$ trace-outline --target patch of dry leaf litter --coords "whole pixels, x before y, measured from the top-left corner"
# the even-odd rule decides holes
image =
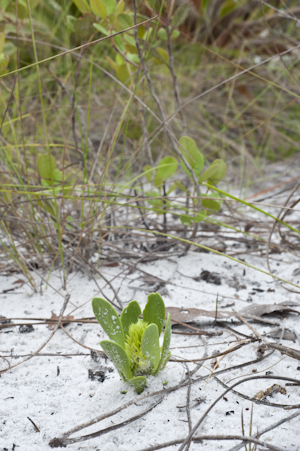
[[[99,277],[90,279],[80,273],[75,274],[64,292],[59,273],[52,273],[48,285],[41,283],[42,294],[32,293],[27,283],[14,283],[21,275],[0,276],[1,309],[0,338],[1,371],[0,386],[0,450],[41,451],[57,446],[66,446],[71,450],[130,450],[134,451],[164,449],[171,450],[238,450],[244,447],[244,440],[250,440],[256,449],[299,450],[300,380],[299,295],[285,290],[269,276],[216,255],[189,251],[187,256],[167,258],[135,265],[129,272],[127,264],[103,268],[104,277],[110,284]],[[117,308],[135,298],[144,306],[148,293],[160,291],[172,318],[171,360],[158,377],[151,377],[143,394],[137,396],[131,387],[123,382],[98,345],[105,335],[92,315],[91,301],[94,296],[106,297]],[[278,258],[278,272],[284,278],[297,281],[293,273],[298,266],[297,258],[286,254],[282,263]],[[246,263],[262,266],[262,259],[245,254]]]

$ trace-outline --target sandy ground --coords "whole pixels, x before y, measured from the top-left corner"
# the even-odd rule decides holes
[[[39,279],[41,293],[34,293],[28,285],[13,284],[21,275],[0,276],[0,314],[17,324],[31,322],[39,323],[23,332],[20,325],[0,329],[0,370],[20,363],[30,354],[36,352],[53,332],[40,319],[50,318],[53,312],[58,316],[67,293],[71,296],[65,313],[79,320],[64,326],[67,333],[59,329],[40,353],[24,363],[0,374],[0,450],[39,451],[50,449],[49,441],[86,422],[135,400],[128,408],[70,436],[74,438],[108,428],[136,416],[136,420],[89,440],[66,445],[69,450],[137,451],[169,441],[187,437],[189,430],[188,415],[193,427],[212,403],[227,389],[220,382],[231,385],[241,379],[256,375],[283,376],[300,380],[300,361],[276,350],[269,356],[257,362],[259,342],[251,342],[245,337],[233,333],[226,325],[242,335],[253,336],[252,331],[233,316],[222,323],[213,317],[195,316],[191,325],[219,335],[186,335],[192,331],[174,324],[171,345],[173,359],[157,377],[150,377],[143,395],[136,395],[132,388],[122,381],[111,363],[102,357],[92,359],[90,349],[100,350],[99,341],[105,337],[99,324],[81,323],[80,319],[93,317],[91,301],[94,296],[101,296],[117,303],[111,288],[98,276],[93,279],[81,273],[73,274],[64,292],[60,273],[53,273],[48,282]],[[192,308],[215,311],[218,294],[218,313],[240,311],[254,305],[292,303],[294,309],[300,312],[300,295],[285,290],[269,276],[221,256],[190,250],[186,257],[173,256],[143,264],[138,264],[136,270],[128,271],[125,260],[117,267],[102,269],[105,276],[112,284],[124,306],[132,299],[137,299],[143,307],[150,292],[159,291],[163,296],[166,306],[183,309],[183,316]],[[286,379],[251,379],[236,387],[237,393],[229,392],[221,398],[204,419],[194,435],[243,434],[241,415],[243,415],[244,435],[255,434],[300,410],[300,387],[286,384]],[[294,311],[264,317],[268,322],[249,321],[260,334],[284,329],[282,345],[299,350],[300,318]],[[300,415],[262,435],[260,439],[285,450],[300,450]],[[296,284],[300,282],[298,257],[288,254],[275,254],[271,262],[275,274]],[[200,443],[192,442],[190,450],[231,450],[241,440],[221,441],[204,440]],[[285,390],[266,397],[261,403],[253,403],[252,424],[251,419],[252,399],[260,391],[268,388],[277,383]],[[181,359],[198,360],[205,355],[209,357],[234,347],[246,340],[239,349],[220,357],[209,359],[194,373],[196,362],[182,363]],[[246,263],[266,269],[264,261],[258,257],[240,254]],[[203,270],[216,273],[219,285],[199,278]],[[174,391],[167,391],[184,380],[192,382]],[[165,389],[161,400],[160,395],[145,397],[145,395]],[[279,343],[280,331],[276,338],[265,335],[270,342]],[[219,378],[209,377],[215,363],[219,363],[213,374]],[[142,414],[159,400],[159,404],[147,413]],[[298,405],[298,409],[288,410],[284,406]],[[178,444],[164,449],[171,450],[180,449]],[[247,366],[236,367],[249,362]]]

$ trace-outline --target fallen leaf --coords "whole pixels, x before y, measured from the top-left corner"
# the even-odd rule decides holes
[[[220,312],[218,311],[216,316],[216,311],[209,311],[201,309],[193,308],[184,308],[170,307],[166,307],[166,316],[169,312],[171,315],[171,319],[175,321],[185,322],[189,322],[201,317],[206,317],[222,319],[226,320],[231,318],[236,315],[232,312]]]
[[[169,312],[171,315],[171,319],[175,321],[185,322],[190,322],[203,317],[215,318],[223,320],[228,320],[236,316],[234,312],[220,311],[212,310],[214,311],[208,311],[203,309],[193,308],[188,308],[166,307],[166,316]],[[300,313],[299,311],[291,308],[282,303],[280,304],[264,304],[260,305],[254,304],[244,309],[239,312],[242,316],[246,318],[253,319],[274,325],[275,323],[267,319],[261,318],[261,316],[277,312],[288,311],[286,312]]]
[[[13,282],[13,285],[18,284],[21,286],[23,286],[25,283],[25,281],[21,279],[17,279],[17,280]]]
[[[300,312],[287,306],[283,303],[279,304],[260,304],[262,305],[254,304],[249,306],[243,309],[239,312],[242,316],[253,315],[259,317],[263,315],[270,314],[276,312],[284,312],[282,311],[292,312],[300,314]]]

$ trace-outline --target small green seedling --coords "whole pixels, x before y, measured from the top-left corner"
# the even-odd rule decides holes
[[[159,338],[165,322],[165,306],[162,297],[157,293],[153,293],[148,296],[148,301],[143,311],[143,319],[138,319],[141,314],[141,309],[137,301],[131,301],[123,310],[120,317],[110,303],[101,298],[94,298],[92,302],[93,310],[96,318],[111,341],[105,340],[100,342],[101,347],[113,363],[124,381],[128,381],[135,389],[139,394],[144,390],[146,383],[146,375],[152,375],[156,376],[160,370],[164,368],[170,357],[171,353],[169,349],[171,337],[171,316],[169,313],[166,322],[163,344],[161,348],[159,345]]]

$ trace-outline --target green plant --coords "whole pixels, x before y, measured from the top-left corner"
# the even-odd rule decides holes
[[[123,310],[120,317],[110,303],[101,298],[94,298],[92,302],[93,310],[96,318],[105,332],[112,341],[104,340],[100,342],[101,347],[113,363],[124,381],[128,381],[135,389],[140,394],[144,389],[146,384],[146,375],[152,375],[156,376],[160,370],[164,368],[169,359],[171,354],[169,350],[171,335],[171,315],[168,314],[165,329],[163,344],[161,349],[159,345],[159,337],[165,322],[165,306],[162,297],[157,293],[153,293],[148,296],[148,301],[143,311],[143,319],[138,319],[141,313],[141,309],[137,301],[131,301]]]
[[[193,185],[193,176],[182,160],[179,165],[177,161],[173,156],[165,156],[158,164],[156,168],[153,168],[149,165],[145,165],[143,169],[148,182],[153,182],[154,187],[160,191],[155,190],[147,193],[150,203],[156,210],[157,214],[165,214],[173,207],[178,211],[178,205],[172,204],[168,197],[174,190],[179,189],[185,194],[187,201],[187,205],[192,205],[192,214],[188,214],[190,209],[184,207],[184,213],[180,215],[180,219],[183,225],[188,225],[202,221],[209,213],[220,210],[221,206],[219,202],[210,198],[215,195],[209,193],[210,188],[206,189],[206,193],[201,193],[201,212],[197,211],[197,206],[198,200],[195,192],[193,192],[181,182],[179,172],[181,168],[187,174]],[[208,168],[204,170],[204,157],[198,148],[196,142],[191,138],[187,136],[182,136],[179,141],[180,145],[180,150],[186,160],[194,172],[194,176],[200,186],[206,182],[215,187],[226,175],[226,163],[221,159],[215,159]],[[172,176],[177,179],[166,190],[166,180]]]

